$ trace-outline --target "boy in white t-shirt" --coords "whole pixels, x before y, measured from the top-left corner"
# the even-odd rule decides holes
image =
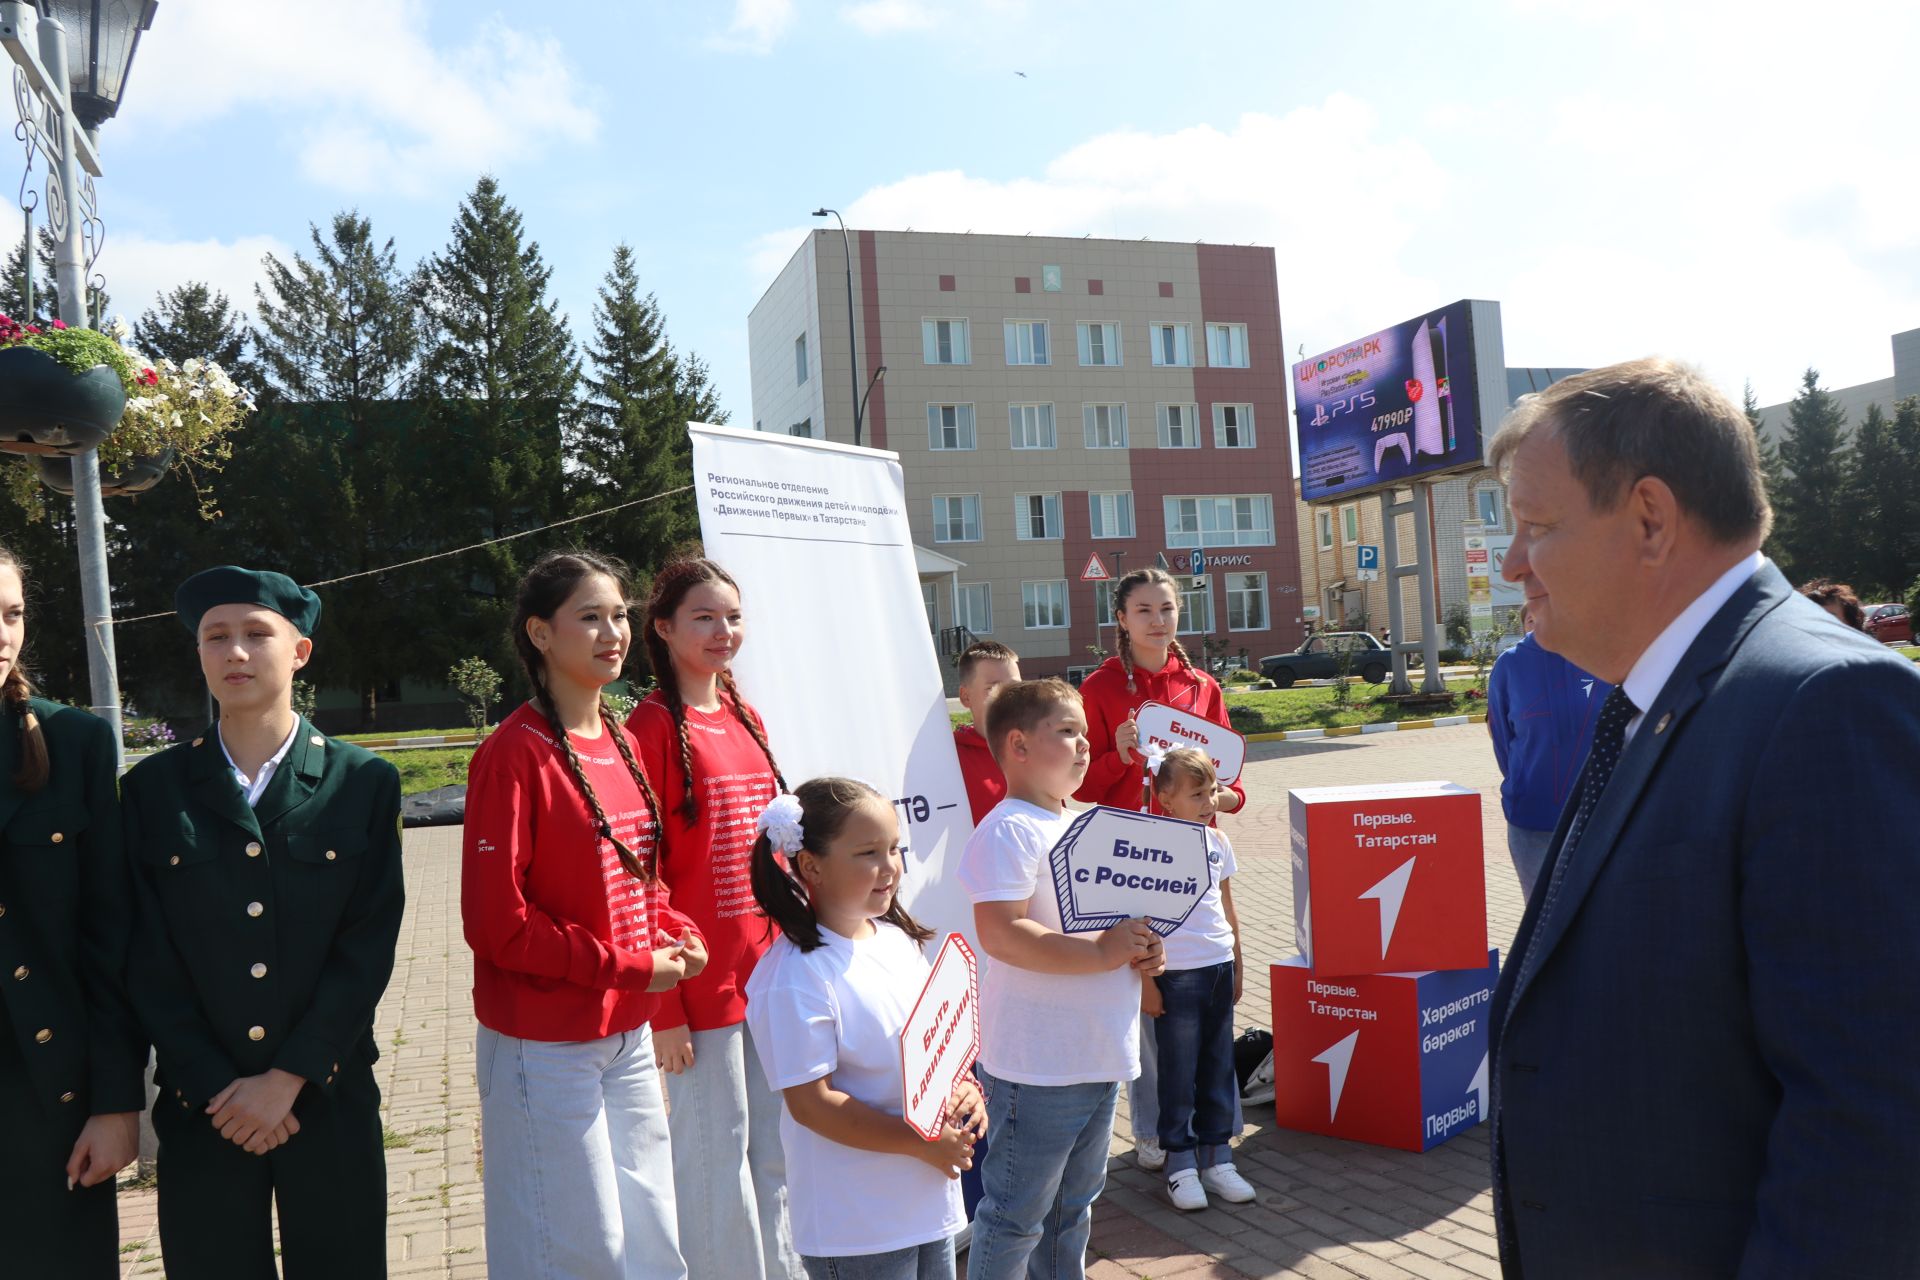
[[[982,1166],[983,1196],[976,1209],[968,1265],[968,1280],[1020,1280],[1036,1262],[1036,1273],[1068,1278],[1083,1276],[1093,1203],[1102,1190],[1119,1083],[1138,1075],[1138,1013],[1142,977],[1157,974],[1165,964],[1162,943],[1142,919],[1123,922],[1097,935],[1065,935],[1047,857],[1072,821],[1064,805],[1084,779],[1090,755],[1080,696],[1062,680],[1048,679],[1006,684],[988,704],[986,734],[1007,781],[1007,796],[986,817],[967,844],[957,875],[975,903],[975,924],[986,958],[981,983],[982,1052],[979,1059],[992,1135]]]
[[[1235,1204],[1254,1201],[1256,1190],[1236,1171],[1229,1142],[1238,1132],[1238,1085],[1233,1063],[1234,1011],[1243,991],[1240,946],[1230,883],[1238,867],[1226,835],[1211,827],[1207,832],[1213,883],[1179,929],[1165,939],[1166,971],[1143,986],[1143,1009],[1156,1019],[1158,1140],[1165,1153],[1169,1197],[1176,1208],[1189,1211],[1207,1208],[1209,1192]],[[1215,816],[1217,775],[1207,754],[1190,747],[1148,755],[1156,801],[1166,815],[1206,824]]]

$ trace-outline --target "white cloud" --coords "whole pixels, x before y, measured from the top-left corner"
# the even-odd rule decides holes
[[[162,22],[145,40],[130,80],[126,114],[113,127],[126,135],[187,129],[242,109],[285,121],[287,141],[309,179],[344,190],[426,192],[439,175],[469,176],[555,144],[581,144],[593,140],[599,125],[553,36],[530,34],[494,17],[472,25],[459,45],[435,45],[422,0],[399,0],[353,9],[351,20],[320,18],[301,0],[169,0]]]
[[[110,233],[96,268],[105,278],[112,311],[134,322],[163,292],[190,281],[201,281],[226,294],[233,307],[250,315],[255,311],[254,284],[264,278],[260,263],[267,253],[289,262],[294,252],[277,238],[263,235],[241,237],[235,240],[158,240],[136,233]]]
[[[940,25],[949,14],[945,8],[928,0],[867,0],[867,2],[847,6],[840,11],[843,19],[868,35],[881,35],[905,31],[928,30]]]
[[[781,37],[791,28],[796,16],[793,0],[735,0],[733,15],[727,30],[709,41],[716,49],[762,55],[769,53]]]

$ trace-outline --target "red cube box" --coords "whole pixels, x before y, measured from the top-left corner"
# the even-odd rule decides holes
[[[1271,969],[1276,1113],[1279,1127],[1415,1151],[1425,1151],[1488,1117],[1488,1014],[1498,973],[1498,951],[1482,952],[1481,967],[1465,970],[1335,977],[1315,973],[1300,955],[1274,964]]]
[[[1290,790],[1296,945],[1317,975],[1372,974],[1481,967],[1488,947],[1480,798],[1475,791],[1452,783],[1425,783]]]

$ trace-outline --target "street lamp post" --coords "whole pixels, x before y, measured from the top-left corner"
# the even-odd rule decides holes
[[[850,239],[844,220],[837,210],[824,207],[815,210],[811,216],[816,217],[834,216],[842,231],[846,254],[846,280],[849,338],[850,386],[854,411],[853,442],[857,447],[861,441],[861,414],[863,403],[858,375],[858,357],[853,296],[853,264]]]
[[[0,40],[13,60],[15,97],[30,178],[36,150],[47,155],[47,223],[56,240],[55,267],[59,317],[69,327],[88,327],[87,274],[99,251],[102,232],[93,180],[101,176],[94,134],[99,124],[116,113],[141,33],[151,27],[157,0],[105,5],[101,0],[41,0],[40,6],[8,0],[0,5]],[[117,752],[124,752],[117,681],[103,510],[96,449],[90,448],[72,459],[80,580],[93,712],[112,725]],[[24,248],[29,272],[35,251],[31,242]]]
[[[856,445],[858,442],[857,425],[863,418],[866,405],[874,390],[884,378],[888,370],[886,365],[882,364],[875,371],[860,399],[859,405],[856,411]]]

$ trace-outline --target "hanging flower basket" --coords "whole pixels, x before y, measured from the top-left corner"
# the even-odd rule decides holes
[[[22,345],[0,348],[0,451],[46,455],[73,455],[98,446],[113,432],[127,406],[127,391],[120,373],[105,363],[95,363],[79,373],[46,351]]]
[[[110,472],[103,468],[101,478],[101,492],[103,497],[136,495],[152,489],[163,479],[178,455],[170,447],[158,454],[133,457],[124,465]],[[70,458],[63,456],[41,456],[33,460],[41,482],[56,493],[70,497],[74,495],[73,464]]]

